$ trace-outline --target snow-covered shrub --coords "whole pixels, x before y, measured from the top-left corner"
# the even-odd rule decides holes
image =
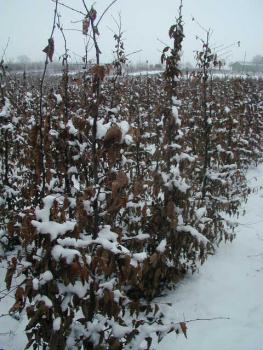
[[[247,197],[248,190],[244,175],[244,168],[261,160],[262,118],[262,81],[222,80],[213,79],[209,67],[217,62],[206,43],[198,54],[199,70],[192,76],[182,80],[179,66],[183,35],[181,6],[178,19],[168,32],[173,46],[164,48],[162,59],[165,64],[165,73],[160,76],[124,77],[120,68],[126,61],[121,36],[117,37],[116,58],[112,69],[100,63],[95,8],[90,9],[84,19],[94,36],[97,63],[90,67],[86,64],[84,73],[72,78],[68,73],[66,50],[63,57],[63,76],[48,78],[38,92],[38,78],[28,77],[23,83],[18,79],[8,86],[8,97],[1,102],[0,119],[2,128],[0,135],[1,151],[1,236],[2,240],[15,236],[20,247],[18,257],[10,260],[6,277],[7,289],[12,288],[12,278],[17,272],[21,281],[11,313],[20,312],[26,307],[29,321],[26,330],[30,344],[55,349],[77,348],[92,349],[150,348],[152,334],[156,333],[160,340],[168,331],[185,332],[185,324],[165,323],[165,306],[150,304],[153,298],[182,278],[187,271],[196,271],[222,239],[233,239],[234,227],[225,215],[238,215],[241,202]],[[41,104],[42,118],[39,112],[39,100]]]

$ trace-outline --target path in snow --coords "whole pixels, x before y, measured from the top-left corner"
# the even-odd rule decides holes
[[[200,318],[230,317],[230,320],[220,320],[196,322],[188,324],[188,340],[184,336],[171,333],[165,337],[161,343],[154,346],[155,350],[257,350],[263,350],[263,190],[259,189],[257,193],[251,194],[245,207],[247,213],[239,218],[240,225],[237,229],[237,236],[233,243],[222,244],[214,256],[210,257],[202,267],[199,273],[189,276],[182,281],[174,292],[161,299],[162,302],[173,302],[173,311],[168,317],[172,319],[185,320]],[[247,176],[252,186],[263,186],[263,164],[257,168],[249,171]]]

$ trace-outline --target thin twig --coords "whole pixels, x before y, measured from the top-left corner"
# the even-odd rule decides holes
[[[8,47],[9,46],[10,38],[9,36],[5,47],[3,51],[2,58],[1,56],[1,61],[3,61]]]
[[[259,254],[248,255],[247,258],[255,257],[259,257],[259,256],[263,257],[263,253],[259,253]]]
[[[119,15],[119,21],[118,23],[114,16],[111,15],[112,18],[115,24],[119,30],[119,35],[122,35],[123,33],[121,30],[122,26],[121,15],[119,12],[118,17]]]
[[[39,105],[40,131],[40,164],[42,175],[42,186],[40,194],[40,199],[44,197],[45,192],[46,178],[45,162],[44,145],[44,137],[42,127],[43,129],[43,89],[48,63],[48,58],[49,60],[48,53],[47,53],[43,72],[42,77],[40,83],[40,101]],[[56,3],[55,4],[53,23],[53,26],[51,32],[50,39],[54,38],[53,37],[56,25],[57,12],[58,8],[58,0],[51,0]]]
[[[118,0],[113,0],[106,8],[103,12],[99,19],[97,23],[97,28],[99,24],[103,17],[106,13]]]
[[[83,20],[81,19],[82,20],[70,21],[70,23],[75,24],[81,23]]]
[[[126,57],[139,53],[143,51],[144,50],[140,49],[138,50],[137,50],[127,54]]]
[[[220,51],[224,51],[233,47],[237,45],[236,44],[235,42],[229,45],[225,46],[224,46],[214,51],[217,53],[222,52]]]
[[[169,47],[169,45],[163,42],[161,39],[157,38],[157,42],[158,41],[164,45],[164,46]]]
[[[217,57],[225,57],[223,56],[227,57],[225,56],[233,53],[233,51],[232,50],[228,50],[228,51],[223,52],[219,54],[217,54]]]
[[[263,220],[261,220],[256,222],[242,223],[238,223],[238,226],[250,226],[258,224],[263,222]]]
[[[200,318],[192,319],[184,321],[186,323],[190,323],[200,321],[207,321],[222,320],[229,320],[232,318],[228,317],[216,317],[212,318]]]
[[[7,335],[11,335],[12,333],[12,331],[10,331],[8,332],[0,333],[0,336]]]
[[[210,32],[210,29],[207,30],[205,27],[203,27],[195,17],[191,15],[192,17],[192,21],[195,21],[200,28],[207,33]]]
[[[82,30],[74,28],[65,28],[62,30],[67,31],[75,31],[82,32]]]
[[[19,287],[25,283],[25,279],[24,281],[17,285],[12,287],[7,293],[0,297],[0,301],[3,299]],[[3,293],[6,289],[7,291],[7,288],[5,289],[0,292],[1,293]]]
[[[85,15],[86,14],[81,11],[73,8],[69,6],[64,4],[65,3],[57,2],[58,4],[70,10],[83,15],[84,17]],[[56,2],[56,0],[52,0],[50,1]]]
[[[171,323],[172,327],[177,326],[181,326],[182,323],[187,324],[195,322],[206,321],[224,320],[229,320],[232,318],[228,317],[214,317],[212,318],[199,318],[187,320],[179,321],[180,322]],[[169,324],[166,324],[166,326],[169,326]]]

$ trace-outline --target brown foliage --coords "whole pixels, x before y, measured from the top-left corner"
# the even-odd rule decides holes
[[[50,61],[51,63],[53,59],[54,50],[55,48],[54,44],[54,40],[53,38],[49,38],[48,40],[48,44],[43,50],[44,54],[45,52],[47,56]]]
[[[117,144],[121,142],[122,134],[121,130],[118,126],[114,125],[109,129],[108,130],[104,138],[104,148],[107,149],[111,147],[112,146],[117,143]]]

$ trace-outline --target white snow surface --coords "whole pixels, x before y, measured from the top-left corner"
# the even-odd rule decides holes
[[[53,221],[43,222],[39,222],[35,220],[30,221],[35,228],[36,228],[39,233],[44,234],[49,234],[51,238],[51,240],[55,240],[58,236],[64,235],[65,233],[69,231],[73,231],[76,224],[75,222],[67,221],[66,222],[61,224]]]
[[[174,306],[165,316],[173,322],[202,318],[230,317],[229,321],[225,319],[209,321],[197,321],[188,324],[188,336],[186,340],[183,335],[177,336],[174,332],[167,335],[159,345],[154,339],[151,349],[158,350],[258,350],[263,349],[263,304],[262,299],[263,277],[263,190],[259,187],[263,185],[263,164],[257,168],[250,170],[247,175],[251,186],[256,186],[260,189],[251,195],[244,207],[246,214],[238,219],[240,225],[237,230],[237,238],[231,243],[221,244],[215,255],[210,257],[200,269],[199,273],[189,274],[177,287],[175,291],[168,291],[167,295],[156,300],[158,302],[171,302]],[[0,317],[0,349],[9,350],[23,350],[26,343],[25,328],[28,319],[24,311],[18,319],[8,316]],[[0,301],[0,314],[6,314],[14,302],[11,294]],[[69,285],[66,291],[71,294],[83,294],[83,287]],[[0,279],[4,281],[5,269],[4,260],[0,264]],[[0,297],[6,294],[4,282],[2,283]],[[39,296],[47,305],[50,301]],[[58,319],[53,326],[58,327]],[[127,330],[123,329],[123,333]]]
[[[61,95],[59,94],[54,94],[55,99],[56,97],[57,103],[57,104],[61,103],[63,100]]]
[[[193,227],[189,225],[178,225],[177,230],[177,231],[181,232],[190,233],[192,236],[197,238],[199,242],[203,242],[205,244],[209,243],[209,240],[203,235],[199,232]]]
[[[53,330],[55,331],[59,331],[61,324],[61,319],[62,318],[58,317],[53,321]]]
[[[164,238],[160,243],[156,249],[158,252],[163,253],[164,253],[166,248],[167,242],[166,238],[165,240]]]
[[[43,285],[48,282],[52,280],[53,278],[53,273],[52,275],[51,271],[46,271],[40,275],[40,283]]]
[[[171,292],[166,296],[158,299],[161,303],[169,302],[173,303],[173,309],[168,316],[172,320],[180,321],[203,318],[229,317],[229,320],[196,321],[188,324],[188,336],[186,340],[182,335],[178,336],[174,333],[168,334],[160,344],[154,343],[152,347],[156,350],[198,350],[263,350],[263,303],[262,299],[263,281],[263,188],[252,194],[244,207],[246,214],[238,219],[240,225],[237,229],[237,238],[231,243],[221,244],[214,255],[201,267],[199,273],[187,276],[177,287],[175,291]],[[259,187],[263,185],[263,164],[248,172],[249,185]]]
[[[69,134],[73,135],[77,135],[78,131],[75,127],[72,120],[69,120],[67,124],[68,129],[69,133]]]
[[[43,222],[48,222],[49,220],[50,213],[50,209],[52,208],[55,198],[53,195],[49,195],[43,199],[44,206],[41,210],[38,206],[35,211],[35,212],[37,220],[39,220]]]
[[[11,107],[11,104],[8,98],[5,98],[5,103],[0,112],[0,117],[7,118],[9,116]]]

